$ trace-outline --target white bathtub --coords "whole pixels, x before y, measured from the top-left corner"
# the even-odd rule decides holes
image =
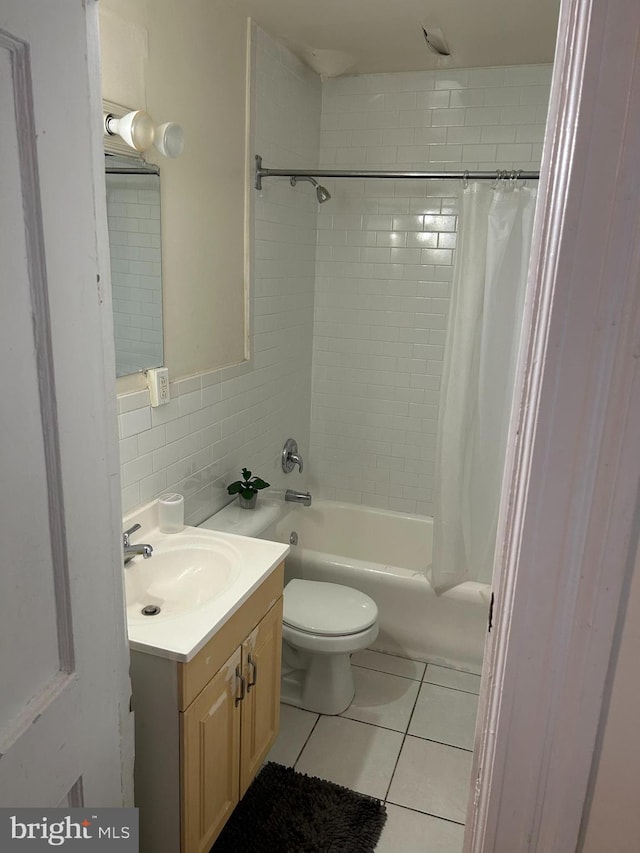
[[[490,594],[488,585],[468,581],[437,596],[422,570],[431,563],[433,521],[429,518],[339,502],[317,500],[311,507],[295,506],[268,532],[267,537],[289,543],[292,531],[298,534],[298,544],[292,547],[285,568],[286,581],[293,577],[339,583],[359,589],[372,597],[378,605],[380,616],[380,632],[374,648],[384,651],[479,673],[481,669]]]

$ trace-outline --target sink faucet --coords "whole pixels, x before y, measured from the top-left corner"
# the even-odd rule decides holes
[[[289,489],[285,493],[285,501],[296,502],[301,503],[305,506],[310,506],[312,502],[312,495],[308,492],[297,492],[293,490]]]
[[[141,524],[136,524],[123,533],[123,541],[124,565],[126,565],[132,560],[134,556],[142,555],[145,560],[152,556],[153,549],[152,545],[139,543],[137,544],[131,544],[129,539],[130,535],[141,528]]]

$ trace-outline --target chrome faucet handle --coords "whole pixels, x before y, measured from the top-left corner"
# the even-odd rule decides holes
[[[128,529],[124,531],[123,536],[123,546],[128,548],[129,544],[129,539],[130,535],[140,529],[141,529],[141,526],[138,522]]]
[[[303,461],[302,457],[299,453],[297,443],[295,439],[289,438],[284,444],[282,452],[282,468],[285,473],[290,473],[296,465],[298,465],[300,474],[303,470]]]

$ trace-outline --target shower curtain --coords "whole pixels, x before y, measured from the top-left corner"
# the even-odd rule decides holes
[[[531,240],[536,190],[502,181],[496,188],[475,181],[461,191],[458,234],[439,413],[435,481],[434,546],[431,580],[437,592],[467,580],[491,583],[503,468]]]

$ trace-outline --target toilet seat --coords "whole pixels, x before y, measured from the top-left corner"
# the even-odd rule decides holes
[[[293,579],[284,588],[284,602],[283,623],[294,631],[319,637],[341,637],[364,633],[376,623],[378,616],[377,604],[370,597],[358,590],[337,584]]]

